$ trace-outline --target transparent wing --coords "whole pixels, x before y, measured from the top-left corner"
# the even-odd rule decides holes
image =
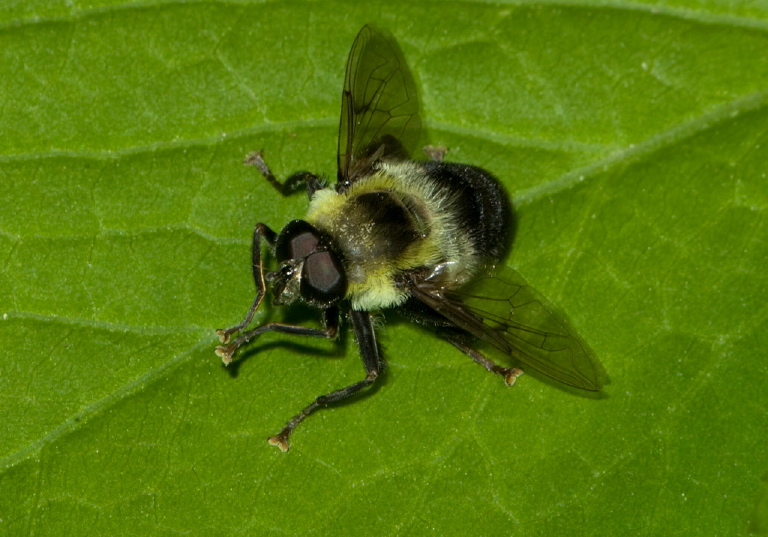
[[[560,312],[547,300],[535,290],[526,284],[518,274],[507,268],[501,278],[495,277],[482,278],[460,291],[431,288],[417,284],[413,294],[458,326],[478,338],[492,345],[504,353],[552,378],[568,385],[587,390],[598,391],[607,380],[607,376],[597,357]]]
[[[415,84],[398,44],[389,32],[367,24],[358,34],[349,55],[343,92],[338,151],[338,181],[348,185],[367,173],[375,160],[383,158],[410,159],[419,140],[421,123]]]

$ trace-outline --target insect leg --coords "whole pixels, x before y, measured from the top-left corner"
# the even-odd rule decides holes
[[[280,323],[269,323],[258,327],[242,334],[229,345],[219,346],[215,349],[216,354],[222,358],[222,362],[226,365],[232,362],[232,356],[239,347],[254,338],[266,332],[274,331],[275,332],[314,337],[319,337],[331,339],[335,338],[338,332],[339,324],[339,313],[337,307],[332,307],[323,311],[323,318],[324,328],[320,329]],[[248,316],[244,322],[245,326],[249,323],[256,308],[252,308],[249,312]],[[258,307],[255,301],[255,306]]]
[[[264,160],[262,151],[257,151],[248,155],[243,163],[255,166],[268,181],[281,195],[286,196],[298,188],[302,183],[306,183],[307,192],[310,198],[318,190],[324,188],[319,177],[309,172],[298,172],[290,176],[282,183],[276,178]]]
[[[240,324],[226,329],[217,329],[216,332],[221,342],[226,344],[229,340],[231,335],[242,330],[250,323],[264,296],[266,288],[261,257],[261,240],[262,236],[269,246],[273,247],[276,237],[276,233],[263,223],[258,223],[254,228],[252,244],[252,265],[254,281],[256,286],[256,297],[245,318]]]
[[[374,383],[383,369],[383,364],[380,354],[369,312],[351,310],[350,317],[359,348],[367,373],[365,379],[341,389],[319,397],[289,421],[283,429],[276,435],[269,438],[269,443],[280,448],[284,452],[288,451],[289,447],[288,439],[295,428],[308,416],[316,410],[345,399]]]
[[[446,340],[467,355],[474,361],[482,366],[489,371],[503,376],[506,384],[511,387],[516,381],[519,376],[523,374],[523,370],[519,368],[507,368],[500,366],[491,360],[485,357],[483,354],[469,346],[461,335],[451,332],[439,332],[439,336]]]

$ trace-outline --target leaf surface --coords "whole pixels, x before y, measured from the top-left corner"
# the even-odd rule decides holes
[[[585,2],[565,4],[407,3],[224,2],[7,2],[0,12],[0,325],[0,533],[11,535],[426,535],[730,535],[765,531],[768,411],[768,278],[765,267],[768,256],[768,6],[763,2],[669,0],[654,2]],[[279,177],[305,168],[334,178],[340,96],[347,53],[358,28],[372,20],[394,32],[417,79],[429,141],[450,147],[449,159],[485,167],[501,178],[516,205],[515,240],[507,263],[561,310],[597,354],[612,380],[601,399],[581,395],[530,372],[511,389],[425,330],[388,314],[381,331],[388,367],[383,383],[366,396],[309,418],[296,432],[288,455],[269,446],[265,440],[314,397],[362,378],[363,369],[349,333],[337,343],[264,335],[227,371],[214,354],[215,329],[239,322],[252,300],[249,236],[258,220],[278,229],[307,208],[304,195],[282,199],[241,160],[260,147]],[[255,322],[280,317],[278,310],[265,308]]]

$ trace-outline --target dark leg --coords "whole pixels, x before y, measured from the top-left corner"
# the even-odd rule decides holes
[[[441,337],[469,356],[472,360],[479,364],[489,371],[503,376],[506,384],[510,386],[514,385],[518,377],[523,374],[523,370],[518,368],[506,368],[498,365],[484,356],[478,351],[469,346],[461,335],[449,332],[438,333]]]
[[[332,307],[324,311],[323,317],[324,329],[319,329],[279,323],[270,323],[260,326],[241,335],[231,343],[229,345],[219,346],[215,349],[216,354],[222,358],[222,362],[226,365],[232,362],[232,356],[239,347],[252,339],[266,332],[274,331],[275,332],[314,337],[320,337],[332,339],[337,336],[339,325],[339,315],[338,308]],[[251,309],[244,323],[247,325],[252,317],[254,309]]]
[[[256,297],[244,320],[238,325],[225,329],[217,329],[217,333],[222,343],[228,343],[231,335],[242,330],[250,323],[264,296],[266,288],[261,257],[261,247],[260,240],[262,236],[269,246],[273,246],[276,236],[275,232],[262,223],[258,223],[254,229],[252,247],[252,265],[254,281],[256,286]]]
[[[309,172],[299,172],[292,175],[282,183],[276,178],[264,160],[262,151],[258,151],[248,155],[244,162],[247,165],[251,165],[255,166],[274,188],[284,196],[289,194],[298,188],[302,183],[306,184],[307,191],[310,199],[315,191],[324,188],[319,177]]]
[[[364,311],[350,311],[350,318],[367,374],[364,380],[341,389],[319,397],[289,421],[279,434],[269,438],[269,443],[280,448],[284,452],[288,451],[289,447],[288,439],[295,428],[308,416],[316,410],[345,399],[374,383],[383,368],[383,363],[381,359],[378,346],[369,313]]]

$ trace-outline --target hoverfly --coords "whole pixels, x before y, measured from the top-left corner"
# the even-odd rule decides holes
[[[511,386],[523,370],[497,365],[472,345],[477,339],[501,353],[568,385],[587,390],[600,390],[603,374],[595,354],[546,300],[521,281],[482,277],[504,255],[509,237],[511,208],[506,194],[495,177],[479,167],[442,161],[442,152],[436,151],[432,160],[411,160],[420,136],[421,121],[415,84],[398,44],[388,32],[368,24],[357,34],[348,59],[343,91],[339,134],[337,183],[331,188],[310,172],[298,172],[282,183],[276,179],[259,152],[248,159],[283,196],[304,184],[311,200],[305,218],[291,221],[278,233],[263,223],[257,224],[253,235],[252,264],[257,296],[241,324],[217,331],[223,345],[215,349],[226,365],[240,346],[267,331],[335,339],[343,318],[351,323],[366,372],[364,379],[319,397],[295,416],[269,442],[287,452],[289,437],[297,425],[316,410],[342,400],[375,383],[384,365],[370,312],[393,308],[412,321],[435,327],[439,335]],[[302,302],[321,311],[322,329],[272,322],[246,331],[269,286],[276,306]],[[262,240],[271,249],[279,266],[265,273],[261,255]],[[490,283],[493,292],[474,291]]]

